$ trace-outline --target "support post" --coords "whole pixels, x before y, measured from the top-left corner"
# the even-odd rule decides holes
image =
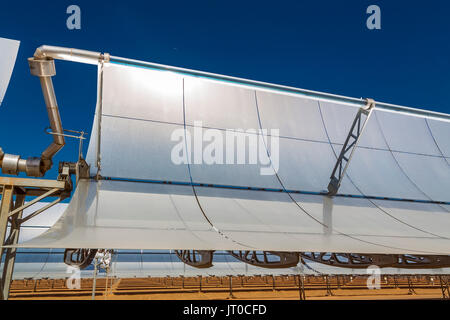
[[[2,197],[1,201],[0,210],[0,243],[4,245],[7,231],[8,219],[9,213],[11,209],[13,198],[14,187],[12,185],[8,185],[3,187]],[[3,289],[3,284],[4,280],[2,277],[1,286],[1,291],[0,295],[2,300],[7,299],[3,295],[4,290]],[[3,251],[4,251],[3,247],[0,247],[0,262],[3,255]]]
[[[16,245],[18,243],[20,227],[23,222],[42,213],[44,208],[39,209],[32,213],[24,219],[22,219],[23,210],[31,206],[42,199],[49,197],[58,197],[59,201],[70,195],[72,188],[72,184],[69,177],[61,175],[57,180],[0,177],[1,202],[0,207],[0,245],[0,260],[6,252],[2,272],[1,270],[0,291],[0,299],[4,300],[8,299],[10,286],[12,279],[17,248],[4,248],[4,246]],[[38,197],[25,204],[25,196]],[[8,228],[8,223],[10,223],[10,230],[9,235],[7,238]],[[48,209],[51,205],[45,206]],[[52,205],[58,202],[54,201]]]
[[[442,293],[443,300],[444,299],[450,299],[450,291],[448,278],[447,278],[444,280],[443,280],[441,275],[439,275],[440,285]]]
[[[9,296],[10,287],[13,273],[17,248],[7,248],[6,250],[4,264],[3,268],[2,283],[1,287],[2,289],[2,299],[7,300]],[[20,230],[20,225],[19,221],[22,217],[23,212],[21,209],[16,215],[12,217],[12,220],[10,230],[10,234],[8,238],[7,244],[14,245],[18,243],[19,234]],[[19,208],[24,205],[25,198],[25,194],[17,194],[14,206],[14,209]]]
[[[95,300],[96,282],[98,267],[98,258],[95,258],[94,267],[93,280],[92,291],[91,300]]]
[[[416,294],[415,290],[414,290],[412,282],[410,277],[408,274],[407,278],[408,284],[408,295],[411,295]]]
[[[13,198],[14,187],[10,185],[3,187],[2,198],[0,209],[0,240],[2,244],[4,243],[6,236],[9,213],[11,209]],[[4,247],[0,248],[0,258],[3,254],[3,248]]]
[[[275,291],[275,278],[273,274],[271,275],[272,279],[272,291]]]
[[[229,297],[228,295],[227,299],[233,299],[237,298],[233,295],[232,286],[232,275],[228,275],[229,279]]]
[[[329,279],[328,275],[327,277],[326,275],[326,287],[327,293],[326,291],[326,296],[332,296],[334,295],[332,291],[331,290]]]
[[[299,300],[306,300],[306,295],[304,287],[304,282],[301,276],[299,275],[297,275],[298,282],[299,294]]]

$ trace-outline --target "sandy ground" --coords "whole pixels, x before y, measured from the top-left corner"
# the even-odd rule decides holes
[[[233,292],[233,297],[230,299],[229,292],[197,292],[175,293],[164,293],[136,294],[106,295],[102,292],[97,292],[95,300],[234,300],[250,300],[254,299],[259,300],[299,300],[299,295],[298,291],[292,290],[276,290],[274,291]],[[416,294],[409,294],[407,289],[354,290],[353,290],[332,290],[333,296],[326,296],[326,290],[317,290],[306,292],[306,300],[373,300],[382,299],[386,300],[399,299],[442,299],[442,294],[440,289],[415,289]],[[63,297],[49,296],[41,297],[37,296],[21,297],[11,297],[12,300],[91,300],[90,292],[82,296],[69,296]]]
[[[258,277],[243,277],[235,278],[231,296],[229,288],[230,279],[226,277],[192,278],[171,277],[159,278],[121,278],[97,279],[95,300],[231,300],[235,299],[244,300],[299,300],[300,293],[298,286],[298,277],[286,276],[260,276]],[[401,299],[443,299],[442,288],[447,290],[445,295],[450,296],[450,290],[446,288],[447,282],[437,282],[428,276],[416,277],[402,277],[386,278],[380,283],[381,289],[370,290],[367,286],[365,277],[350,277],[344,278],[316,276],[305,278],[304,285],[307,300],[369,300],[384,299],[388,300]],[[66,280],[62,279],[15,280],[11,287],[10,300],[92,300],[93,279],[82,279],[78,289],[69,289]],[[331,294],[325,290],[328,286],[331,290]]]

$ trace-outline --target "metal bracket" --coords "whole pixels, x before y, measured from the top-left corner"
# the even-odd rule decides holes
[[[296,266],[299,262],[299,254],[295,252],[286,252],[264,251],[228,251],[233,257],[239,260],[252,265],[265,268],[287,268]]]
[[[375,105],[375,101],[372,99],[366,99],[367,103],[366,106],[359,109],[356,115],[352,125],[333,170],[331,175],[330,180],[328,187],[328,195],[332,196],[336,195],[338,191],[349,164],[362,133],[363,132],[368,120]],[[365,120],[363,121],[363,116],[365,116]]]
[[[396,262],[395,256],[387,255],[367,254],[341,253],[328,253],[306,252],[299,253],[302,258],[315,262],[328,265],[337,267],[352,268],[358,269],[359,268],[366,268],[372,265],[376,265],[380,267],[385,267],[390,266]]]
[[[302,258],[315,262],[337,267],[350,268],[366,268],[372,265],[376,265],[379,267],[387,267],[419,269],[443,268],[450,266],[450,256],[429,255],[425,256],[407,255],[369,254],[345,253],[328,253],[306,252],[299,253]]]
[[[45,129],[45,133],[52,135],[65,137],[77,139],[79,140],[79,150],[78,159],[83,159],[82,151],[83,147],[83,142],[86,138],[84,137],[85,133],[84,131],[80,131],[65,129],[63,129],[63,132],[67,132],[79,134],[80,135],[75,135],[48,131],[51,130],[51,127],[46,127]]]
[[[114,250],[110,249],[98,249],[95,256],[95,259],[97,259],[97,263],[99,267],[105,269],[105,270],[109,270],[111,267],[112,262],[112,258],[114,254]]]
[[[64,256],[64,263],[68,265],[76,267],[80,269],[84,269],[90,265],[94,259],[97,259],[97,265],[104,269],[108,269],[111,267],[112,257],[114,250],[110,249],[88,249],[84,248],[76,249],[71,248],[65,249]]]
[[[89,178],[89,166],[84,159],[80,158],[77,162],[60,162],[59,165],[59,173],[58,180],[65,180],[69,177],[70,179],[70,175],[75,174],[76,178],[76,182],[77,184],[80,179],[85,179]]]
[[[406,255],[397,255],[397,260],[393,267],[402,268],[415,268],[419,269],[428,268],[443,268],[450,267],[450,256],[438,255],[425,255],[421,256],[405,254]]]
[[[64,256],[64,262],[68,265],[77,267],[80,269],[84,269],[91,264],[96,255],[98,250],[96,249],[65,249]]]
[[[213,257],[214,251],[204,250],[174,250],[179,259],[184,262],[184,263],[193,267],[200,268],[208,268],[212,266]]]

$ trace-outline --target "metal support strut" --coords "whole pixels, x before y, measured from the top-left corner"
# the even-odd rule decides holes
[[[362,133],[375,106],[375,101],[372,99],[366,99],[367,103],[365,107],[361,107],[358,111],[340,153],[331,175],[330,180],[328,187],[328,195],[332,196],[336,195],[338,191],[349,164]],[[363,116],[366,118],[363,121]]]
[[[445,276],[439,275],[440,285],[443,299],[450,299],[450,282],[447,276]]]
[[[299,295],[299,300],[306,300],[306,294],[304,286],[304,281],[303,276],[298,274],[297,277],[298,281]]]
[[[20,228],[21,224],[44,211],[69,196],[72,189],[72,184],[69,177],[60,175],[57,180],[0,177],[1,204],[0,205],[0,240],[2,245],[0,249],[0,259],[5,252],[5,257],[0,285],[0,298],[4,300],[8,299],[10,286],[14,267],[16,253],[17,249],[13,247],[6,248],[2,246],[14,246],[18,243]],[[23,211],[39,201],[49,197],[56,197],[57,199],[47,205],[43,208],[38,209],[25,217],[22,217]],[[30,196],[37,197],[32,200],[25,203],[25,196]]]
[[[369,254],[347,253],[328,253],[306,252],[300,253],[301,257],[310,261],[311,261],[336,267],[359,269],[357,268],[366,268],[372,265],[376,265],[381,268],[388,267],[410,269],[416,269],[441,268],[450,267],[450,256],[431,255],[421,256],[415,255],[383,254]]]
[[[299,254],[295,252],[286,252],[264,251],[228,251],[230,255],[239,260],[252,265],[265,268],[287,268],[296,266],[299,262]]]
[[[193,267],[200,268],[208,268],[212,266],[213,257],[214,251],[204,250],[174,250],[179,259],[184,262],[184,263]]]

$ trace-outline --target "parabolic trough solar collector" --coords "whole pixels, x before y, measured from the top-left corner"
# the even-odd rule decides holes
[[[363,104],[361,100],[330,95],[119,58],[112,57],[108,62],[103,61],[98,64],[98,101],[86,160],[90,166],[91,179],[80,180],[67,210],[51,229],[39,236],[18,245],[23,247],[52,248],[176,249],[298,251],[332,252],[450,254],[450,116],[401,107],[375,107],[366,123],[336,197],[326,195],[332,172],[355,117]],[[239,142],[245,143],[244,162],[239,161]],[[214,162],[204,158],[204,151],[212,149]]]

